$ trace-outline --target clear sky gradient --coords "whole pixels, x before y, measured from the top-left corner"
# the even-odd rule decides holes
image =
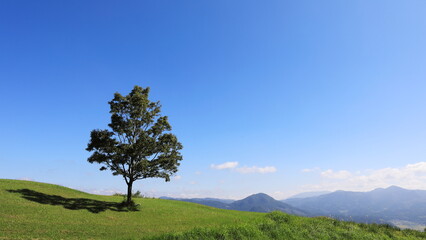
[[[174,131],[184,146],[184,159],[177,175],[168,184],[158,178],[136,182],[135,189],[151,196],[207,197],[241,198],[253,193],[264,192],[280,199],[299,192],[323,190],[366,190],[393,185],[409,188],[426,188],[426,0],[366,0],[344,1],[339,0],[257,1],[57,1],[0,1],[0,163],[0,178],[25,179],[58,184],[90,192],[106,194],[126,190],[125,181],[106,172],[99,172],[99,165],[91,165],[86,160],[89,155],[85,150],[91,129],[106,128],[109,120],[109,102],[116,91],[126,95],[135,85],[151,88],[151,100],[162,102],[164,115],[168,115]]]

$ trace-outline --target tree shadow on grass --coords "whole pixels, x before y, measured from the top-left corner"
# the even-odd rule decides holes
[[[93,213],[97,213],[102,212],[108,210],[121,212],[136,211],[138,210],[136,209],[129,210],[124,203],[114,202],[109,202],[90,199],[84,198],[66,198],[56,195],[52,195],[46,194],[32,190],[28,189],[20,189],[16,190],[7,190],[8,192],[21,194],[21,197],[27,200],[43,204],[56,205],[62,206],[67,209],[74,210],[80,210],[85,209]]]

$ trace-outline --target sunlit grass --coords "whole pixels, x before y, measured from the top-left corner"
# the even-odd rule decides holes
[[[101,204],[99,212],[93,211],[101,203],[119,203],[124,199],[119,196],[102,196],[90,194],[55,185],[25,181],[11,180],[0,180],[0,238],[25,239],[38,238],[59,239],[63,238],[72,239],[136,239],[148,236],[153,236],[165,233],[186,231],[196,227],[214,227],[251,221],[262,216],[262,214],[224,210],[186,202],[157,199],[134,198],[136,204],[140,204],[139,211],[118,211],[114,209],[106,208]]]
[[[182,233],[168,234],[150,239],[177,240],[194,240],[198,239],[209,240],[220,239],[225,240],[248,239],[293,239],[304,240],[309,239],[314,240],[323,239],[368,240],[391,239],[426,239],[426,233],[412,230],[401,230],[388,225],[370,224],[361,224],[350,222],[343,222],[328,218],[310,218],[293,216],[279,212],[273,212],[254,222],[215,228],[198,228]]]
[[[134,198],[136,204],[140,204],[138,211],[129,211],[125,208],[121,208],[119,203],[124,199],[120,196],[98,196],[55,185],[25,181],[0,179],[0,239],[175,239],[304,239],[426,239],[426,233],[410,230],[400,230],[386,225],[347,223],[324,217],[314,218],[299,217],[277,212],[266,214],[218,209],[192,203],[168,200],[156,199]]]

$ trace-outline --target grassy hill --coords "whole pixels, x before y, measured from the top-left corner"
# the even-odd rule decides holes
[[[139,211],[127,211],[121,208],[119,203],[123,197],[93,195],[55,185],[25,181],[0,179],[0,239],[150,239],[426,239],[426,233],[409,230],[399,230],[385,225],[371,225],[342,222],[326,218],[309,218],[293,216],[276,212],[268,214],[238,211],[224,210],[187,202],[157,199],[135,199],[136,203],[141,205]]]
[[[141,205],[140,210],[127,212],[119,209],[119,204],[124,198],[117,196],[104,196],[94,195],[55,185],[26,181],[0,179],[0,239],[29,239],[33,238],[48,239],[131,239],[139,239],[146,236],[153,236],[165,233],[186,231],[196,227],[212,227],[249,222],[262,217],[262,214],[224,210],[191,203],[158,199],[135,199],[136,203]]]

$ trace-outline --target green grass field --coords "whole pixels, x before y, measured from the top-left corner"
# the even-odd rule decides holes
[[[343,222],[325,218],[309,218],[293,216],[281,213],[266,214],[236,211],[218,209],[191,203],[177,201],[156,199],[135,199],[136,203],[141,205],[139,211],[129,211],[120,208],[119,204],[124,198],[117,196],[102,196],[90,194],[55,185],[25,181],[0,179],[0,239],[426,239],[426,233],[409,230],[400,230],[382,225],[372,225]]]
[[[148,236],[154,236],[165,233],[186,231],[196,227],[214,227],[249,222],[263,216],[261,214],[223,210],[191,203],[158,199],[135,199],[136,203],[141,205],[139,211],[121,211],[116,207],[124,198],[117,196],[102,196],[89,194],[60,186],[36,182],[13,180],[0,180],[0,239],[116,239],[138,239]]]

